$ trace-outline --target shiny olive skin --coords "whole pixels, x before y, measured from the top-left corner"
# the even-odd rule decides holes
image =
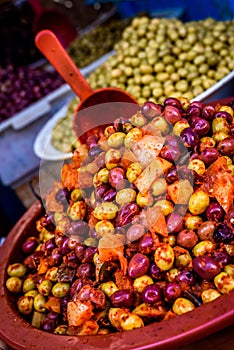
[[[150,119],[151,119],[161,114],[163,110],[163,106],[150,101],[146,101],[143,105],[141,109],[142,112],[144,116]]]
[[[207,220],[217,222],[221,222],[223,220],[225,213],[221,206],[217,203],[215,202],[211,202],[207,208],[205,212],[205,213]]]
[[[170,282],[168,283],[167,283],[163,290],[164,297],[167,302],[172,303],[178,298],[182,296],[182,289],[179,283],[175,282]]]
[[[198,117],[193,117],[192,119],[191,117],[190,125],[192,129],[200,135],[202,136],[207,135],[210,129],[210,123],[205,119]]]
[[[181,231],[180,231],[177,236],[177,244],[185,248],[186,248],[190,249],[194,247],[198,241],[198,237],[196,233],[193,230],[185,229]]]
[[[200,153],[199,157],[206,165],[207,166],[211,165],[214,161],[218,159],[219,153],[217,149],[213,147],[207,147]]]
[[[217,148],[218,152],[222,155],[226,156],[230,156],[234,155],[234,136],[229,136],[219,142]]]
[[[129,224],[132,220],[134,216],[138,215],[140,211],[139,206],[135,203],[128,203],[130,204],[123,205],[120,209],[117,216],[116,221],[117,226],[123,226]]]
[[[208,256],[204,255],[202,256],[198,256],[194,258],[193,263],[193,269],[197,275],[203,279],[208,280],[208,281],[211,280],[217,275],[221,272],[221,268],[218,262],[217,262],[212,258]]]
[[[183,228],[183,217],[177,213],[174,212],[169,215],[168,215],[166,223],[167,223],[167,228],[169,233],[176,233],[180,232]]]
[[[209,240],[213,238],[213,233],[215,229],[216,226],[214,222],[212,221],[205,221],[198,227],[197,232],[198,235],[200,240]]]
[[[162,291],[159,285],[155,284],[151,284],[147,286],[146,286],[143,291],[141,296],[142,296],[143,301],[147,304],[152,305],[154,305],[160,301],[162,297]]]
[[[134,255],[129,262],[128,269],[128,275],[132,278],[136,278],[146,274],[150,266],[150,262],[148,257],[146,255],[139,253],[138,253]]]
[[[217,243],[221,243],[219,242],[225,243],[229,243],[233,241],[234,239],[234,233],[232,229],[224,222],[225,223],[221,223],[215,230],[213,234],[214,241]]]
[[[180,135],[180,136],[186,147],[191,148],[197,147],[199,143],[199,137],[197,132],[196,132],[191,128],[187,128],[183,129]]]
[[[110,300],[114,307],[123,308],[128,308],[132,306],[133,304],[133,297],[132,293],[128,290],[127,290],[122,289],[115,292],[111,295]]]

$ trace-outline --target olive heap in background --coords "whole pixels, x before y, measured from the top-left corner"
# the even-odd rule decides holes
[[[190,312],[203,304],[211,302],[234,289],[234,207],[233,203],[234,177],[234,138],[233,134],[234,100],[227,105],[204,106],[199,102],[191,102],[186,98],[169,97],[162,104],[146,101],[130,119],[121,116],[103,130],[88,137],[85,143],[74,151],[72,161],[63,165],[61,172],[61,182],[56,182],[50,193],[46,195],[46,213],[34,223],[38,233],[38,237],[29,237],[22,245],[23,261],[13,262],[7,267],[6,287],[15,299],[15,307],[23,317],[35,327],[47,332],[64,335],[98,335],[131,330],[142,327]]]

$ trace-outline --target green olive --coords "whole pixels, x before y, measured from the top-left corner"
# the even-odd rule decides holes
[[[21,296],[17,302],[17,306],[20,313],[24,315],[30,315],[28,314],[32,313],[33,309],[34,298],[29,296]]]
[[[52,289],[53,285],[51,281],[46,279],[44,280],[39,284],[37,288],[38,288],[38,292],[42,295],[44,296],[48,296],[50,293]]]
[[[47,301],[45,297],[45,296],[42,295],[38,293],[34,298],[33,305],[35,310],[39,312],[45,312],[46,310],[46,306],[45,308],[46,302]]]
[[[61,298],[66,296],[69,292],[70,288],[70,284],[68,283],[62,282],[58,282],[54,285],[53,286],[51,291],[53,295],[53,296]]]
[[[26,266],[20,263],[13,263],[15,264],[10,264],[7,268],[7,272],[9,276],[15,277],[19,277],[19,278],[24,276],[25,275],[27,270]]]
[[[21,292],[22,288],[22,284],[23,284],[22,280],[18,277],[14,276],[11,277],[6,280],[6,286],[9,291],[15,294],[17,294]]]

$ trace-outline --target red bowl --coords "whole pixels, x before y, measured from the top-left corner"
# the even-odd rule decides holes
[[[43,209],[40,202],[38,201],[31,206],[18,222],[8,235],[0,249],[0,308],[1,312],[0,333],[0,338],[10,347],[16,350],[27,350],[31,349],[38,350],[71,350],[75,349],[96,350],[108,350],[112,349],[127,350],[136,350],[151,349],[162,350],[171,349],[175,350],[180,347],[201,339],[214,333],[224,328],[234,324],[234,290],[209,303],[202,305],[194,310],[168,320],[153,324],[134,330],[105,335],[77,336],[56,335],[39,330],[33,327],[22,318],[15,307],[15,297],[6,289],[5,284],[7,277],[6,270],[8,265],[14,262],[20,261],[23,257],[21,250],[22,244],[27,237],[38,234],[35,227],[35,221],[43,215]],[[231,98],[215,102],[227,103]]]
[[[15,307],[14,298],[7,290],[5,286],[6,277],[6,269],[8,264],[19,261],[22,257],[21,246],[24,240],[28,237],[36,234],[35,225],[35,221],[43,215],[43,209],[39,201],[34,203],[22,217],[11,231],[0,249],[0,308],[1,312],[0,333],[0,337],[7,345],[16,350],[40,349],[61,350],[83,349],[88,350],[103,350],[118,349],[123,350],[164,349],[162,350],[171,349],[175,350],[182,346],[201,339],[226,327],[234,323],[234,290],[209,303],[205,304],[190,312],[161,322],[152,324],[136,330],[106,335],[80,336],[66,336],[50,334],[33,327],[21,317]]]

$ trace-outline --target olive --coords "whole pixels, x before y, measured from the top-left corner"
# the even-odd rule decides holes
[[[33,305],[34,301],[33,297],[27,296],[21,296],[17,302],[18,311],[24,315],[29,315],[33,310]]]
[[[143,105],[141,109],[144,116],[151,119],[152,118],[156,117],[157,115],[161,115],[161,114],[163,110],[163,106],[150,101],[146,101]]]
[[[205,212],[205,214],[207,218],[207,220],[211,221],[220,222],[223,220],[224,216],[225,213],[223,209],[219,204],[215,202],[211,202],[207,208]]]
[[[208,280],[208,281],[211,280],[217,275],[221,272],[221,268],[218,262],[217,262],[212,258],[208,256],[204,255],[202,256],[198,256],[194,258],[193,263],[193,269],[197,275],[203,279]]]
[[[121,184],[125,178],[125,173],[124,169],[119,167],[115,167],[109,171],[109,179],[108,177],[109,182],[112,187],[120,189]]]
[[[35,237],[29,237],[29,239],[28,237],[24,243],[23,242],[22,249],[25,254],[29,254],[33,253],[36,248],[38,244],[38,239]]]
[[[200,239],[201,240],[211,240],[209,239],[213,238],[213,233],[216,227],[214,222],[212,221],[205,221],[198,227],[197,232],[198,236]]]
[[[116,291],[111,295],[110,300],[114,307],[123,308],[130,308],[133,304],[133,298],[132,293],[128,290],[121,289],[121,290]]]
[[[154,305],[160,301],[162,297],[162,292],[160,286],[156,284],[148,284],[150,285],[146,286],[142,292],[141,296],[143,300],[146,304],[153,305]]]
[[[206,165],[207,166],[208,166],[214,162],[216,160],[217,160],[219,153],[217,149],[213,147],[207,147],[200,153],[199,157]]]
[[[146,274],[150,266],[150,262],[148,257],[146,255],[139,253],[138,253],[134,255],[129,262],[128,269],[128,275],[132,278],[136,278],[138,277]]]
[[[204,136],[204,135],[208,134],[208,133],[210,129],[210,123],[205,119],[198,117],[192,117],[190,123],[191,128],[200,135]]]
[[[18,263],[15,263],[8,265],[7,270],[8,275],[12,277],[17,277],[21,278],[22,277],[26,274],[27,270],[26,266],[22,265],[24,264]]]
[[[166,285],[163,289],[163,291],[164,297],[167,302],[172,303],[178,298],[182,296],[182,290],[180,284],[176,282],[170,282],[166,284]]]
[[[225,243],[229,243],[233,241],[234,239],[234,233],[232,229],[224,222],[219,225],[218,226],[215,230],[213,234],[214,241],[217,243],[221,243],[219,242]]]
[[[164,109],[163,114],[165,118],[169,123],[173,125],[181,119],[181,115],[180,110],[176,107],[170,105],[166,105]]]
[[[9,291],[15,294],[17,294],[21,292],[22,288],[23,281],[18,277],[14,276],[11,277],[6,280],[6,286]]]
[[[218,143],[217,149],[219,153],[223,155],[230,156],[234,155],[234,136],[230,136],[225,138]]]
[[[199,142],[199,137],[197,133],[193,129],[189,127],[182,130],[180,136],[186,147],[191,148],[197,147]]]
[[[185,229],[181,231],[180,231],[177,236],[177,244],[185,248],[191,249],[192,248],[193,248],[198,241],[198,237],[196,233],[193,230]]]

